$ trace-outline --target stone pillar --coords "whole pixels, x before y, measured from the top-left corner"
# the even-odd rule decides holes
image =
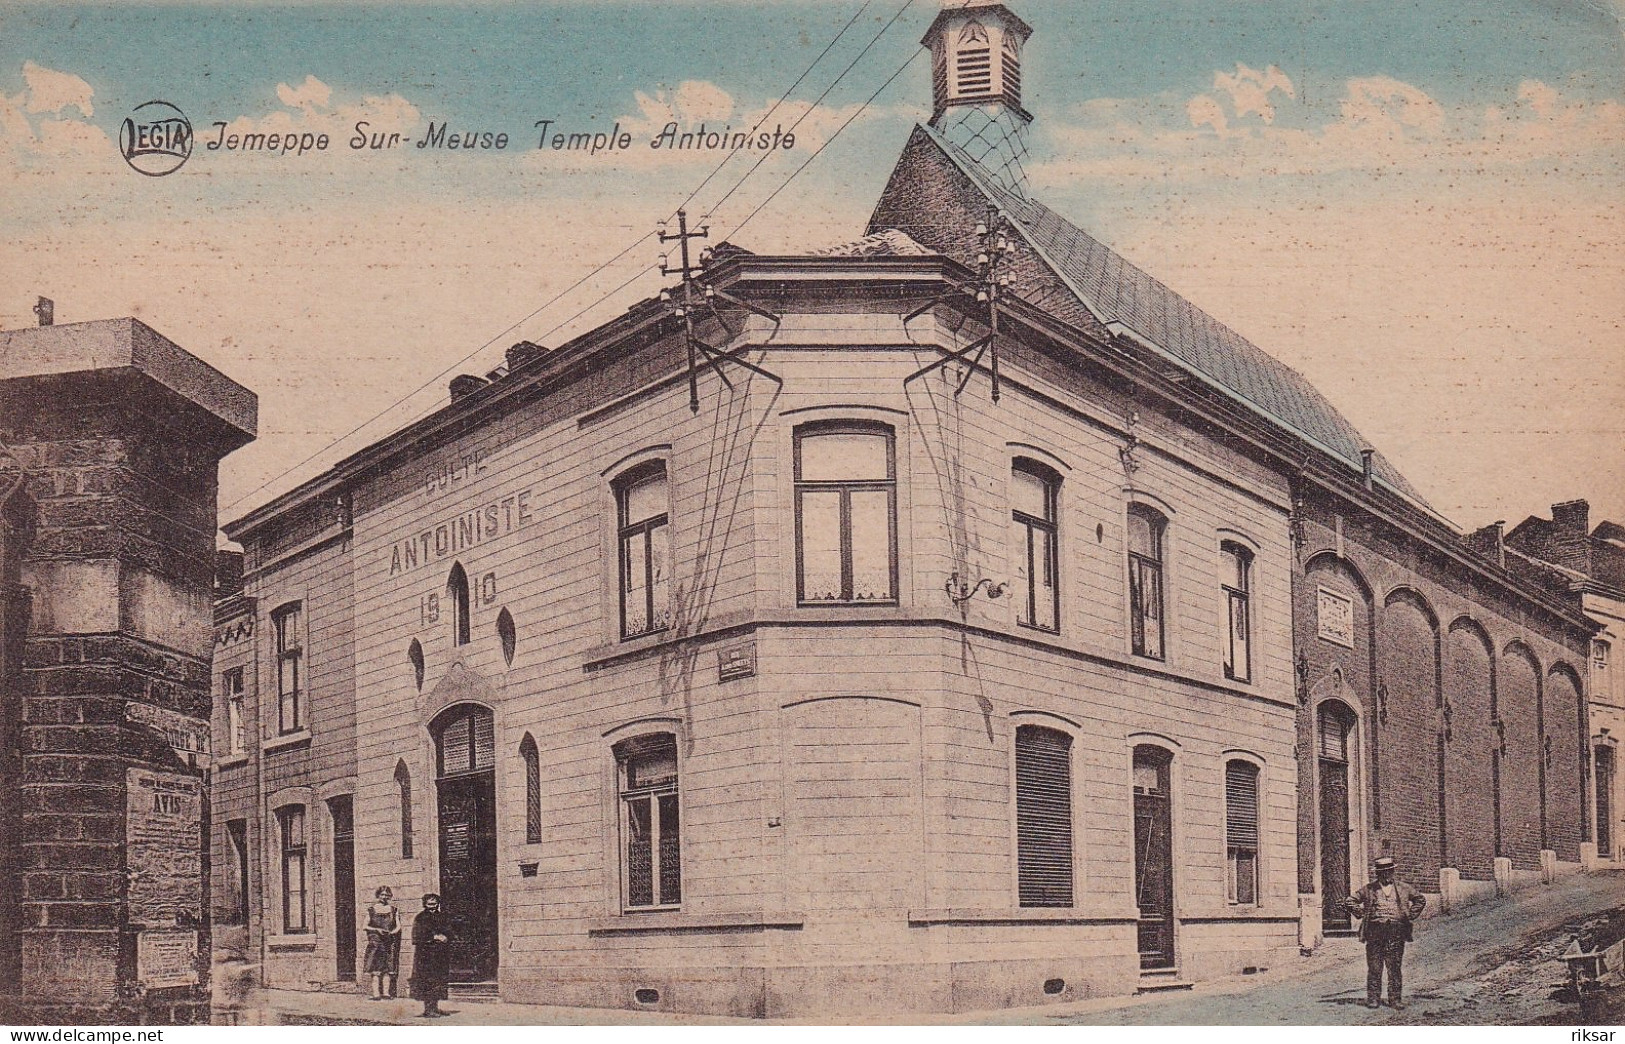
[[[10,551],[30,599],[19,664],[4,680],[4,705],[15,709],[11,735],[1,737],[21,771],[0,825],[16,854],[0,890],[16,898],[13,972],[0,983],[0,1022],[173,1023],[207,1020],[208,969],[206,785],[209,753],[211,594],[216,534],[216,477],[219,458],[253,439],[257,409],[256,397],[134,319],[0,332],[0,440],[25,477],[18,499],[26,533]]]
[[[1543,884],[1548,885],[1554,883],[1556,876],[1556,851],[1549,849],[1543,849],[1540,853],[1541,880]]]
[[[1579,847],[1580,859],[1582,872],[1589,873],[1593,872],[1597,869],[1599,858],[1597,843],[1593,841],[1581,842]]]
[[[1497,896],[1507,896],[1512,890],[1512,865],[1510,857],[1495,857],[1493,861],[1493,874]]]
[[[1450,867],[1442,867],[1439,872],[1439,898],[1440,913],[1449,914],[1457,904],[1460,881],[1460,874],[1458,869]]]

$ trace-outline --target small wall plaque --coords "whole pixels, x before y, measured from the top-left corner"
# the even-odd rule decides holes
[[[1342,646],[1352,648],[1354,644],[1354,620],[1352,599],[1325,588],[1317,588],[1317,607],[1318,637]]]
[[[719,681],[725,681],[751,677],[756,674],[756,656],[754,642],[746,642],[719,650],[718,656]]]

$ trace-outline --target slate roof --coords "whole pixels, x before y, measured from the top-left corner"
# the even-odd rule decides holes
[[[921,228],[908,220],[911,203],[893,190],[908,165],[935,151],[950,162],[984,200],[1003,211],[1046,266],[1099,324],[1122,324],[1177,365],[1273,423],[1311,441],[1357,470],[1362,469],[1361,449],[1372,446],[1336,408],[1302,376],[1040,202],[1004,190],[968,156],[930,128],[917,125],[871,223],[870,232],[884,219],[921,239]],[[1428,507],[1419,492],[1378,451],[1372,460],[1376,478],[1421,506]],[[1053,310],[1053,305],[1040,298],[1033,303]],[[921,222],[930,223],[927,214],[915,212]]]

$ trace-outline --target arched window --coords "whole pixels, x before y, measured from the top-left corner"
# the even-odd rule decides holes
[[[615,745],[622,813],[624,902],[627,909],[677,905],[681,900],[681,830],[679,807],[677,746],[674,734],[660,733],[627,739]]]
[[[1134,654],[1160,660],[1165,658],[1163,571],[1163,548],[1166,520],[1160,513],[1143,505],[1135,504],[1130,507],[1128,515],[1129,553],[1129,602],[1132,649]]]
[[[796,540],[799,604],[895,602],[896,598],[896,480],[892,429],[887,426],[850,423],[806,425],[795,432]]]
[[[1057,548],[1060,477],[1054,471],[1034,461],[1019,458],[1013,465],[1011,479],[1012,522],[1016,555],[1016,595],[1018,623],[1053,632],[1059,630],[1059,557]]]
[[[1226,541],[1221,546],[1221,588],[1225,600],[1227,629],[1223,639],[1223,665],[1225,678],[1238,681],[1249,681],[1251,666],[1250,639],[1251,631],[1250,608],[1251,552],[1240,544]]]
[[[1225,775],[1228,900],[1239,905],[1257,905],[1259,900],[1258,872],[1259,824],[1259,771],[1257,765],[1241,760],[1232,760],[1226,763]]]
[[[533,737],[527,732],[520,743],[519,751],[524,767],[525,781],[526,843],[531,844],[539,843],[542,838],[541,785],[540,776],[539,753]]]
[[[467,645],[471,639],[471,610],[469,582],[465,571],[459,562],[453,565],[448,579],[446,591],[450,607],[453,629],[453,646]]]
[[[1016,729],[1015,746],[1018,877],[1018,900],[1020,907],[1070,907],[1073,903],[1073,844],[1071,790],[1071,737],[1062,731],[1024,724]]]
[[[398,792],[399,832],[401,858],[411,858],[413,854],[413,822],[412,789],[410,773],[403,759],[398,761],[393,776]]]
[[[669,495],[665,462],[655,461],[634,469],[616,480],[615,489],[617,501],[621,630],[624,639],[667,629],[671,618],[669,585],[670,563]]]
[[[439,762],[439,774],[441,778],[488,770],[494,768],[494,719],[491,711],[479,705],[465,704],[447,711],[435,725]]]

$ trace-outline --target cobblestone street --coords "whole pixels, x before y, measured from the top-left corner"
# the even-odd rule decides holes
[[[1548,888],[1531,888],[1506,901],[1490,901],[1449,916],[1422,921],[1405,960],[1407,1010],[1364,1009],[1364,948],[1354,939],[1332,940],[1309,958],[1255,975],[1211,982],[1184,993],[1096,999],[1070,1005],[891,1020],[899,1024],[1057,1025],[1479,1025],[1584,1024],[1577,1006],[1560,997],[1566,974],[1559,958],[1579,924],[1625,906],[1625,871],[1567,877]],[[244,1020],[286,1024],[418,1025],[417,1004],[404,1000],[374,1003],[354,993],[271,991],[258,994],[259,1010],[246,1013]],[[745,1020],[600,1009],[561,1008],[452,999],[446,1025],[683,1025],[762,1024]],[[1605,1002],[1618,1008],[1617,987]]]

